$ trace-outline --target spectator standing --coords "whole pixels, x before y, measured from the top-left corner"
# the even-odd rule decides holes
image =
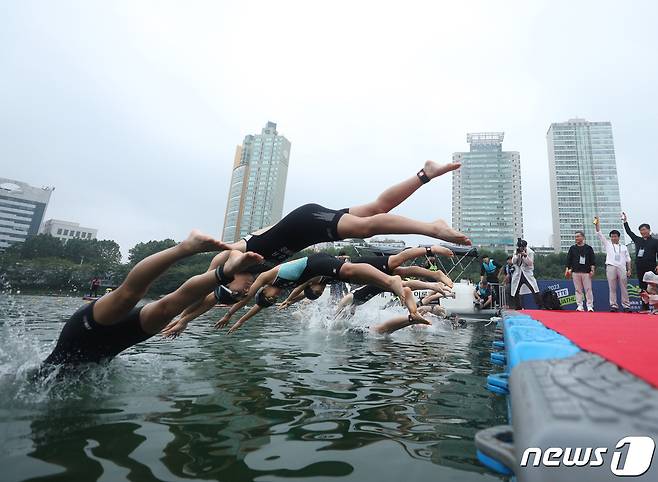
[[[98,297],[98,291],[100,287],[101,283],[99,277],[95,277],[91,280],[89,296],[92,297]]]
[[[565,274],[566,279],[572,276],[576,293],[577,311],[585,311],[583,304],[583,294],[585,295],[587,306],[587,311],[594,312],[594,299],[592,287],[592,279],[595,273],[595,257],[593,248],[585,243],[585,235],[583,231],[576,231],[575,236],[575,244],[571,246],[567,254]]]
[[[617,230],[610,231],[609,235],[610,239],[606,239],[600,230],[600,223],[598,215],[595,219],[596,233],[600,240],[606,252],[606,275],[609,286],[609,295],[610,311],[615,312],[619,310],[617,291],[617,286],[619,286],[621,293],[621,304],[624,312],[630,312],[630,303],[627,285],[627,278],[631,276],[631,260],[630,255],[626,246],[620,243],[620,232]]]
[[[651,236],[651,229],[649,224],[644,223],[639,226],[640,237],[632,232],[628,224],[626,214],[623,212],[621,218],[624,224],[624,229],[634,242],[636,249],[636,269],[639,285],[642,290],[647,290],[647,283],[643,280],[645,272],[651,272],[658,273],[658,240]],[[646,310],[650,307],[643,301],[643,310]]]
[[[502,266],[487,255],[483,255],[481,258],[481,270],[480,282],[486,280],[489,287],[492,291],[493,295],[493,300],[497,302],[498,300],[498,288],[500,285],[498,277],[498,274]]]
[[[517,243],[517,248],[516,252],[512,258],[512,263],[514,266],[514,270],[512,274],[511,289],[514,309],[522,309],[521,298],[521,294],[532,293],[536,304],[542,310],[543,304],[537,283],[534,277],[534,251],[527,246],[527,242],[519,237]]]
[[[502,266],[494,260],[487,255],[483,255],[481,258],[481,274],[480,281],[486,279],[489,284],[498,284],[498,272]]]

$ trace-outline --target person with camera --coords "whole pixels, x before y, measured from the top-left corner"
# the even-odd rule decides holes
[[[585,236],[584,232],[579,230],[575,232],[575,244],[571,246],[568,252],[566,262],[565,277],[573,279],[576,295],[577,311],[585,311],[583,304],[583,294],[585,294],[588,312],[594,312],[594,297],[592,287],[592,279],[595,274],[595,255],[592,247],[585,243]]]
[[[536,304],[539,309],[543,309],[543,304],[537,283],[534,274],[534,251],[526,245],[528,242],[518,237],[516,251],[511,260],[514,269],[512,273],[511,284],[511,290],[514,309],[522,309],[521,298],[522,294],[532,293]]]

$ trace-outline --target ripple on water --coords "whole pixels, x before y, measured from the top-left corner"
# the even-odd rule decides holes
[[[55,377],[36,384],[29,381],[29,374],[51,350],[63,322],[79,305],[78,299],[1,295],[0,300],[0,461],[3,467],[3,481],[12,482],[68,472],[80,480],[188,481],[192,479],[241,481],[312,480],[340,479],[350,481],[496,480],[476,462],[472,441],[475,430],[504,422],[505,408],[503,402],[486,394],[481,373],[490,369],[487,351],[493,337],[493,328],[473,325],[461,330],[411,329],[386,337],[348,330],[350,324],[329,319],[316,304],[311,311],[294,316],[274,311],[263,313],[230,338],[211,327],[218,314],[199,319],[182,338],[172,341],[155,338],[128,351],[107,365],[90,367],[63,378]],[[397,313],[366,313],[352,322],[360,328]]]

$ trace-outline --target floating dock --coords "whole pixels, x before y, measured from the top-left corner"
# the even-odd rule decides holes
[[[501,371],[487,376],[487,388],[496,394],[507,397],[509,424],[482,430],[476,436],[477,457],[484,465],[500,474],[513,475],[519,482],[594,482],[624,479],[645,482],[658,482],[658,464],[655,447],[658,436],[658,315],[527,310],[519,312],[505,312],[500,327],[500,339],[494,342],[491,358],[493,364],[501,367]]]

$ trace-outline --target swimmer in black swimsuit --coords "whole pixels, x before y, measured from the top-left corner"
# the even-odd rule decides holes
[[[396,275],[403,278],[416,276],[435,280],[435,282],[429,282],[413,279],[403,280],[403,286],[408,287],[412,290],[427,290],[444,294],[449,294],[450,290],[446,284],[453,285],[452,280],[440,270],[432,271],[416,266],[401,266],[406,262],[424,256],[454,256],[453,252],[447,248],[436,245],[429,247],[409,248],[395,255],[389,256],[368,256],[351,258],[349,262],[357,264],[368,264],[388,275]],[[386,291],[377,286],[365,285],[345,295],[338,304],[337,317],[347,305],[357,305],[365,303],[377,295]],[[296,288],[284,302],[279,304],[279,308],[283,309],[307,297],[308,285],[301,285]],[[322,288],[320,285],[327,284],[328,279],[323,279],[319,282],[315,283],[314,290],[320,292]]]
[[[315,204],[306,204],[292,211],[275,225],[258,231],[237,242],[224,245],[225,249],[234,249],[240,251],[251,251],[262,255],[270,266],[283,262],[297,252],[318,243],[354,237],[360,238],[373,236],[377,234],[422,234],[460,244],[470,245],[471,241],[463,234],[449,227],[445,221],[439,220],[432,223],[424,223],[388,213],[414,193],[417,189],[431,180],[461,167],[461,163],[450,163],[442,165],[432,161],[427,161],[419,172],[412,177],[387,189],[374,202],[337,211]],[[200,300],[183,313],[181,318],[172,322],[163,332],[164,336],[175,337],[185,328],[190,321],[211,309],[218,302],[222,304],[233,304],[241,298],[241,293],[228,294],[226,290],[220,290],[223,299],[210,296]],[[216,269],[217,263],[214,258],[209,267],[209,271]],[[423,270],[419,267],[407,267],[406,270]],[[419,277],[425,275],[408,273],[404,275]],[[449,287],[451,282],[444,281]]]
[[[139,307],[135,307],[146,293],[150,285],[175,262],[198,253],[222,249],[218,241],[197,231],[193,231],[187,239],[179,244],[143,259],[132,269],[119,287],[96,301],[81,308],[67,321],[60,334],[56,347],[44,362],[43,367],[55,365],[74,365],[86,362],[99,362],[110,359],[129,347],[146,340],[158,332],[175,316],[181,313],[187,306],[213,290],[219,283],[228,284],[238,291],[246,288],[234,283],[233,274],[243,271],[251,265],[262,262],[262,256],[252,253],[243,253],[236,251],[223,251],[223,259],[215,272],[210,272],[190,278],[181,287],[157,301]]]
[[[323,277],[348,281],[374,284],[394,293],[399,296],[409,311],[409,319],[416,320],[422,320],[417,311],[416,304],[410,289],[403,286],[400,277],[387,275],[367,264],[357,264],[346,262],[324,253],[320,253],[291,261],[275,267],[259,276],[252,285],[246,298],[233,305],[223,318],[216,323],[215,327],[220,328],[225,326],[233,314],[246,305],[252,298],[256,298],[256,304],[230,328],[229,333],[233,332],[262,309],[275,304],[277,296],[285,289],[320,281]],[[314,292],[312,296],[319,297],[322,292]]]
[[[292,211],[275,225],[258,231],[237,242],[224,245],[226,249],[233,249],[244,252],[249,251],[261,254],[268,262],[281,263],[297,252],[314,244],[350,238],[365,238],[380,234],[420,234],[460,244],[471,244],[467,236],[449,227],[445,221],[439,220],[429,223],[417,221],[388,213],[414,193],[418,188],[432,179],[459,168],[462,164],[452,163],[441,165],[428,160],[422,169],[414,176],[386,190],[373,202],[363,205],[337,210],[326,208],[317,204],[306,204]]]
[[[292,211],[275,225],[261,230],[235,243],[225,244],[225,248],[241,251],[250,251],[262,254],[267,261],[282,263],[295,253],[314,244],[350,238],[366,238],[381,234],[419,234],[464,245],[472,244],[467,236],[449,227],[445,221],[439,220],[429,223],[418,221],[387,213],[405,200],[422,185],[441,175],[459,168],[460,163],[452,163],[441,165],[428,160],[422,169],[414,176],[388,189],[373,202],[368,204],[339,210],[334,210],[315,204],[306,204]]]
[[[416,280],[403,281],[403,285],[408,287],[412,290],[429,290],[434,292],[449,293],[449,289],[453,284],[452,280],[440,270],[433,271],[417,266],[401,266],[406,262],[424,256],[454,256],[450,249],[436,245],[429,247],[409,248],[395,255],[389,256],[368,256],[353,258],[348,261],[357,264],[368,264],[388,275],[396,275],[403,278],[414,277],[427,279],[435,281],[428,283]],[[234,304],[239,293],[232,296],[226,288],[218,287],[214,294],[210,294],[202,301],[186,309],[180,318],[171,322],[162,332],[164,337],[174,338],[180,335],[187,327],[190,322],[208,311],[218,304]],[[295,289],[294,295],[278,305],[281,310],[305,298],[306,284],[300,288]],[[363,294],[367,293],[369,297],[363,301],[364,303],[376,295],[388,291],[378,286],[368,286],[367,290],[363,290]],[[321,289],[320,285],[325,284],[332,279],[328,277],[321,280],[314,288],[317,292]],[[343,299],[349,298],[351,304],[352,298],[349,292]],[[350,303],[341,301],[342,306],[346,306]]]
[[[337,305],[335,317],[344,316],[353,316],[357,307],[366,303],[376,296],[384,292],[381,288],[371,285],[363,285],[349,292],[341,299]],[[414,291],[420,290],[425,291],[431,291],[434,299],[448,297],[454,297],[454,293],[447,287],[440,282],[430,283],[418,280],[403,280],[403,286],[407,287]],[[289,306],[298,300],[292,301],[286,304]]]

